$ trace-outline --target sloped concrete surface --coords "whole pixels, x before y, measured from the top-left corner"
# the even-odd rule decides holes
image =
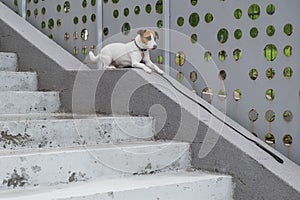
[[[18,60],[17,55],[16,53],[12,53],[0,52],[0,71],[13,71],[13,72],[17,70],[18,64]]]
[[[113,199],[120,200],[194,200],[232,200],[232,195],[231,176],[213,175],[201,172],[189,172],[179,171],[175,173],[163,173],[144,176],[135,176],[119,178],[114,178],[107,180],[94,181],[86,183],[82,183],[75,185],[63,187],[54,187],[42,188],[39,190],[33,190],[25,192],[4,193],[0,194],[0,199],[11,200],[76,200],[109,200]]]

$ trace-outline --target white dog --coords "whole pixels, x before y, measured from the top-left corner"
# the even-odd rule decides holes
[[[89,52],[89,56],[91,61],[96,62],[101,60],[105,69],[122,68],[127,66],[131,66],[136,68],[140,68],[144,70],[148,73],[152,72],[151,68],[160,74],[163,74],[164,72],[150,60],[149,51],[151,49],[156,49],[157,45],[156,41],[158,38],[157,32],[150,30],[139,30],[137,35],[135,39],[131,42],[127,43],[113,43],[105,46],[97,56],[94,55],[93,52]]]

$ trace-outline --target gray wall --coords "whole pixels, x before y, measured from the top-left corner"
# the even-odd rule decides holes
[[[90,70],[41,33],[37,31],[30,25],[0,3],[0,51],[18,52],[21,71],[33,70],[38,72],[40,82],[39,89],[44,90],[56,90],[61,91],[62,111],[91,113],[95,111],[110,114],[152,115],[156,122],[156,130],[160,138],[191,142],[192,144],[193,166],[200,169],[229,174],[233,176],[236,185],[234,199],[270,199],[274,200],[291,199],[300,199],[300,167],[293,163],[253,136],[243,128],[196,96],[175,81],[174,84],[183,91],[202,104],[210,108],[214,113],[245,134],[284,159],[285,163],[281,165],[263,151],[214,118],[206,111],[171,87],[167,82],[156,75],[150,75],[138,70],[124,70],[104,71]]]

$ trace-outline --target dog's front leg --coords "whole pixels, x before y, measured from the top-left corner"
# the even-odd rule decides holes
[[[147,73],[151,73],[152,71],[150,68],[143,64],[138,62],[133,62],[132,65],[132,67],[136,68],[140,68],[147,72]]]
[[[162,70],[157,66],[149,59],[148,63],[147,61],[146,64],[146,65],[155,70],[157,73],[162,74],[165,72]]]
[[[146,66],[147,66],[155,70],[157,73],[162,74],[165,72],[162,70],[150,60],[150,57],[148,51],[146,55],[145,53],[145,57],[144,59]]]

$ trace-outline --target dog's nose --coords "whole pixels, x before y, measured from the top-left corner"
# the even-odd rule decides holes
[[[153,49],[156,49],[157,47],[157,45],[155,45],[154,44]]]

